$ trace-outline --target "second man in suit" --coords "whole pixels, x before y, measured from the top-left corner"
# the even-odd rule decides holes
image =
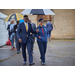
[[[31,47],[32,53],[34,53],[33,48],[35,40],[35,38],[34,34],[31,33],[30,36],[31,34]],[[35,23],[33,23],[30,19],[29,21],[31,24],[33,30],[36,30],[36,27]]]

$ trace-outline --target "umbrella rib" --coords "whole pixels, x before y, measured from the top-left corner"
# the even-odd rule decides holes
[[[18,16],[21,20],[22,19],[19,13]]]
[[[7,22],[9,18],[12,14],[11,14],[3,21],[6,22]]]
[[[23,19],[23,15],[22,15],[18,13],[16,13],[17,20],[19,20]]]
[[[17,20],[16,15],[16,13],[12,14],[9,18],[8,21],[15,20],[13,21]]]

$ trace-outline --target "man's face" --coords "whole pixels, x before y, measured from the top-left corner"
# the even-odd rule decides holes
[[[43,25],[43,20],[41,20],[40,23],[40,25]]]
[[[13,22],[15,21],[11,21],[11,24],[15,23]]]
[[[28,22],[28,17],[24,17],[24,21],[27,22]]]
[[[19,21],[17,21],[17,26],[19,23]]]

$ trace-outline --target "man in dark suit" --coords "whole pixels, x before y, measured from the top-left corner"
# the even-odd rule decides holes
[[[34,53],[33,48],[35,40],[35,38],[34,34],[31,33],[30,36],[31,34],[31,47],[32,53]],[[33,30],[36,30],[36,27],[35,23],[33,23],[30,19],[29,21],[31,24]]]
[[[31,39],[30,32],[33,33],[35,33],[39,31],[38,29],[35,31],[34,32],[30,23],[28,23],[28,16],[26,14],[24,17],[24,22],[20,23],[18,27],[17,33],[17,37],[20,43],[22,43],[22,54],[24,59],[24,63],[23,64],[25,65],[27,60],[26,57],[26,45],[27,47],[29,58],[29,63],[30,67],[32,65],[34,65],[32,53],[31,48]]]

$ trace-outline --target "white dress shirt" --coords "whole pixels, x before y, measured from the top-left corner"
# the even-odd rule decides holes
[[[14,27],[16,24],[17,23],[14,23],[10,25],[10,31],[12,31]]]

